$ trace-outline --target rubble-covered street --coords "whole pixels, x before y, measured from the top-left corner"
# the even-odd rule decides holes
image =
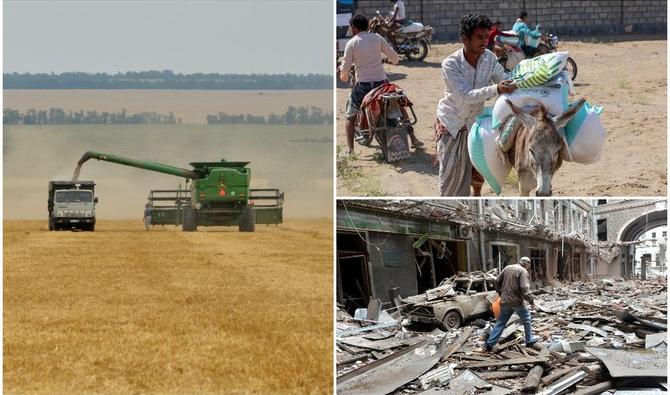
[[[337,349],[337,394],[434,393],[457,394],[512,394],[516,393],[567,394],[636,393],[653,393],[666,392],[667,382],[667,280],[661,277],[651,280],[598,280],[590,282],[554,282],[534,290],[535,306],[531,308],[533,332],[543,339],[532,347],[526,347],[523,338],[523,328],[515,314],[509,322],[499,342],[490,353],[481,347],[496,320],[490,314],[468,321],[456,329],[419,322],[409,318],[413,313],[407,306],[433,305],[458,298],[456,278],[466,278],[474,274],[459,273],[457,277],[444,281],[441,286],[410,298],[394,298],[393,307],[382,311],[378,300],[372,299],[367,309],[358,309],[355,318],[342,309],[338,311],[336,339]],[[487,274],[493,278],[495,270]]]

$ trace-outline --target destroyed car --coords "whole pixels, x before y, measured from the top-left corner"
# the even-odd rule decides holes
[[[468,276],[459,275],[443,280],[438,287],[429,290],[422,294],[402,299],[403,305],[402,311],[404,316],[412,322],[417,322],[438,325],[441,329],[446,330],[459,328],[465,321],[481,316],[492,314],[491,305],[498,295],[495,289],[495,277],[484,273]]]

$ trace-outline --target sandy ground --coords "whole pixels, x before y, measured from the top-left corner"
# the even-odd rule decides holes
[[[570,196],[654,196],[665,195],[667,187],[666,164],[666,84],[666,41],[662,39],[638,41],[601,42],[599,38],[587,42],[569,41],[561,42],[560,49],[569,51],[578,66],[578,75],[575,83],[576,97],[585,97],[591,104],[605,106],[602,118],[608,136],[601,161],[590,166],[566,162],[554,177],[553,195]],[[355,174],[337,182],[337,196],[357,196],[375,194],[394,196],[438,196],[438,169],[434,164],[435,146],[432,127],[437,104],[443,94],[443,82],[440,75],[440,64],[445,57],[463,45],[452,43],[434,45],[424,63],[414,63],[403,61],[398,65],[385,65],[390,80],[405,89],[414,106],[418,119],[415,129],[417,135],[426,145],[416,151],[410,160],[394,164],[381,164],[372,157],[377,147],[366,148],[356,144],[356,160],[350,162],[348,174]],[[349,88],[339,83],[337,91],[337,145],[346,147],[344,110]],[[503,196],[519,195],[516,185],[508,182],[503,189]],[[483,195],[494,195],[490,188],[485,184]],[[494,104],[492,99],[486,105]]]
[[[332,388],[332,220],[318,220],[289,220],[277,227],[258,226],[256,233],[240,233],[230,228],[210,228],[186,234],[173,227],[144,231],[140,221],[99,221],[96,232],[48,232],[45,221],[4,221],[4,394],[233,394],[330,393]]]
[[[287,90],[265,91],[246,91],[224,90],[220,91],[196,90],[5,90],[3,94],[4,106],[24,112],[31,108],[41,110],[53,107],[62,108],[66,111],[92,110],[117,112],[126,109],[129,114],[145,112],[153,112],[164,114],[171,112],[185,124],[206,124],[206,115],[222,112],[230,114],[250,114],[267,116],[272,113],[284,114],[289,106],[313,106],[321,108],[326,112],[332,112],[332,90]]]

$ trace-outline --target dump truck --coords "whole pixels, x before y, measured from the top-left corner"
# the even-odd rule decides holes
[[[254,232],[256,224],[278,224],[283,222],[283,206],[284,194],[277,189],[250,189],[251,169],[247,167],[250,162],[232,162],[222,159],[217,162],[191,162],[192,169],[185,169],[156,162],[132,159],[118,155],[88,151],[79,159],[76,175],[84,163],[90,159],[95,159],[181,177],[185,179],[185,187],[171,190],[154,190],[149,192],[148,201],[152,209],[151,225],[181,225],[184,232],[196,231],[198,226],[238,226],[240,232]]]
[[[50,231],[65,229],[76,229],[88,231],[94,231],[96,222],[95,207],[99,199],[94,196],[95,182],[91,181],[49,181],[48,209],[49,216],[48,223],[48,227]]]

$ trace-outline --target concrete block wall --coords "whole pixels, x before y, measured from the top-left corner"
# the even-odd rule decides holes
[[[559,35],[592,35],[634,33],[666,33],[666,16],[667,2],[659,0],[593,0],[589,1],[557,0],[549,2],[542,0],[513,0],[505,1],[483,0],[476,2],[469,0],[405,0],[407,18],[435,27],[435,40],[457,40],[459,36],[459,21],[462,16],[469,13],[478,13],[485,14],[494,21],[499,19],[503,25],[503,30],[511,29],[520,11],[527,10],[532,28],[538,23],[543,26],[543,31]],[[389,0],[359,0],[356,12],[370,17],[375,15],[376,9],[386,16],[392,5]]]

